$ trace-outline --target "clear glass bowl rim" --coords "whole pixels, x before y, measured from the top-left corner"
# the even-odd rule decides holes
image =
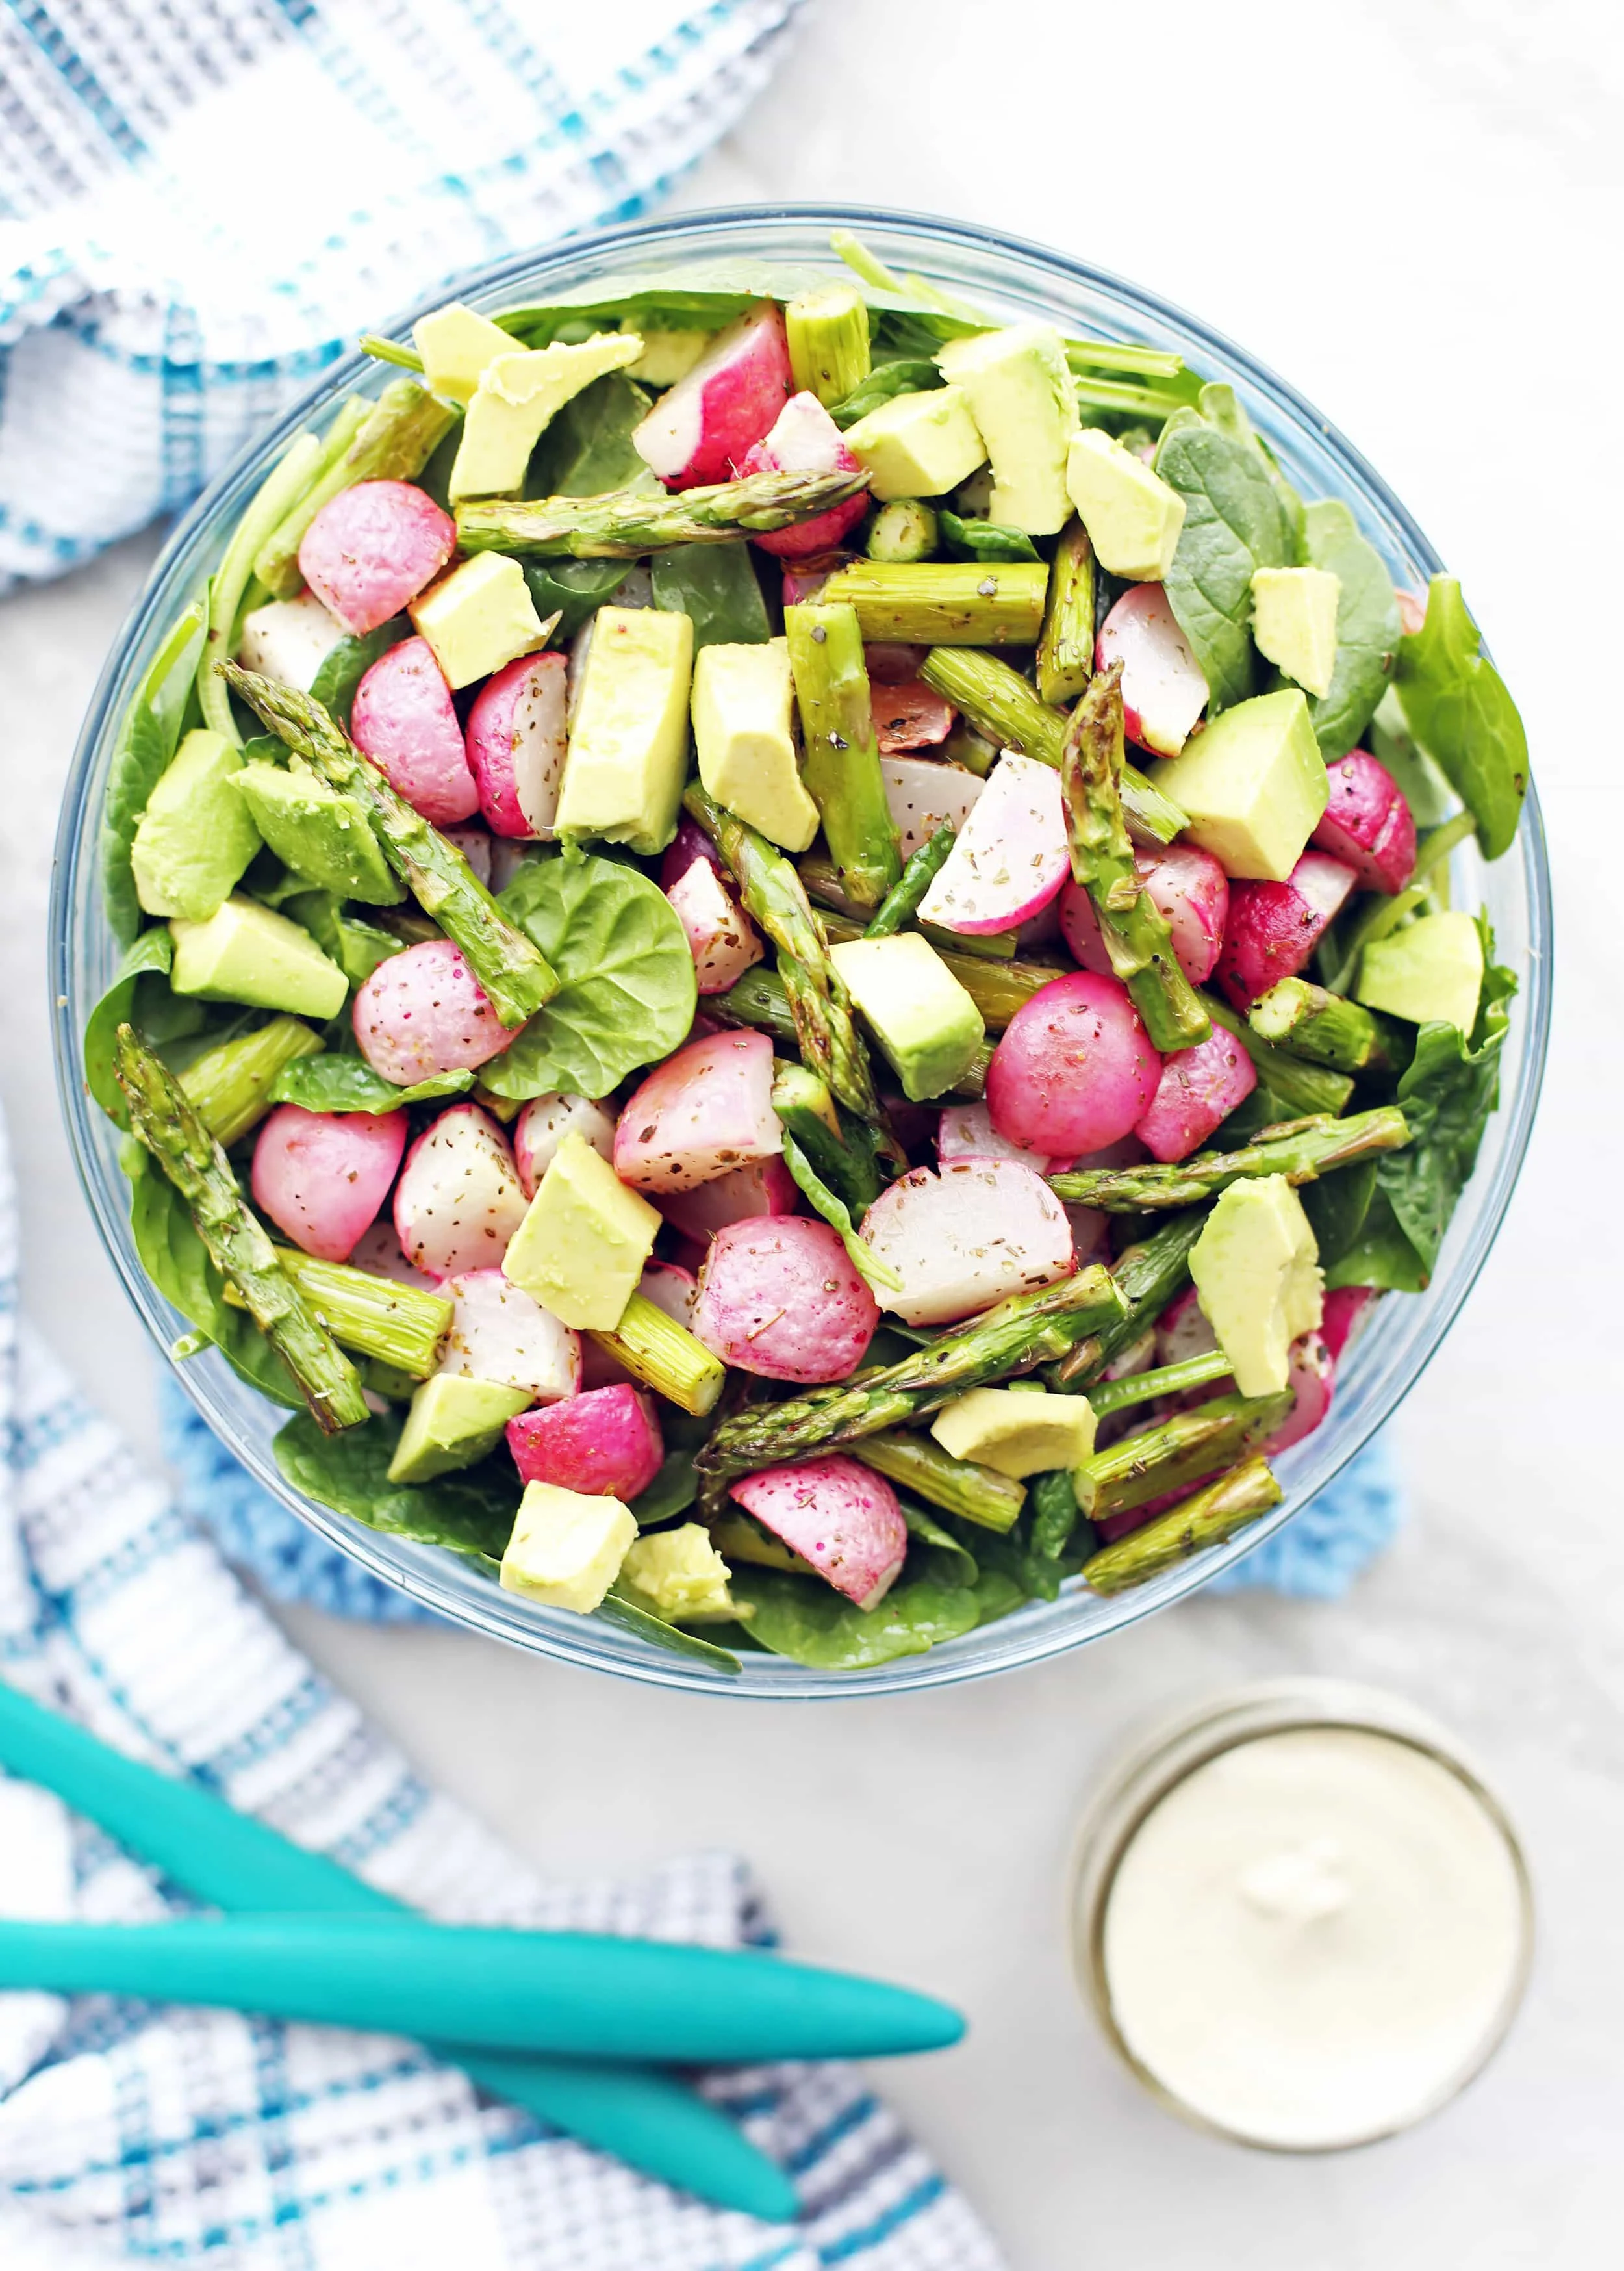
[[[922,1654],[856,1672],[827,1672],[748,1653],[739,1677],[721,1676],[593,1620],[541,1609],[506,1593],[450,1552],[393,1538],[303,1500],[284,1482],[269,1451],[268,1406],[213,1352],[173,1366],[187,1395],[218,1436],[270,1494],[374,1575],[454,1622],[557,1659],[693,1693],[821,1701],[949,1685],[1034,1663],[1118,1630],[1195,1591],[1280,1529],[1366,1444],[1421,1374],[1480,1272],[1507,1208],[1531,1135],[1548,1045],[1552,927],[1550,880],[1538,797],[1531,785],[1516,852],[1527,931],[1527,955],[1502,1071],[1502,1102],[1427,1292],[1385,1302],[1344,1374],[1330,1418],[1284,1460],[1285,1500],[1258,1524],[1131,1592],[1104,1600],[1077,1589]],[[1333,462],[1342,495],[1390,558],[1396,539],[1423,578],[1444,565],[1411,515],[1361,455],[1292,387],[1215,329],[1133,283],[1052,249],[975,225],[875,207],[803,204],[720,207],[583,235],[481,268],[427,297],[389,328],[397,331],[451,295],[493,307],[519,287],[541,299],[549,276],[597,262],[619,283],[639,256],[777,257],[829,264],[827,231],[844,227],[878,241],[881,253],[929,272],[931,254],[990,264],[1012,294],[1042,282],[1109,302],[1122,337],[1172,332],[1198,365],[1231,377],[1276,449],[1298,444]],[[112,647],[88,709],[62,804],[48,915],[48,976],[57,1082],[76,1169],[115,1269],[162,1351],[187,1327],[150,1284],[134,1252],[112,1130],[84,1091],[78,1045],[85,1016],[108,980],[108,940],[100,937],[101,973],[88,967],[94,924],[98,777],[139,671],[270,461],[293,432],[345,389],[379,376],[377,366],[358,353],[329,364],[283,417],[248,447],[192,505],[172,534]]]

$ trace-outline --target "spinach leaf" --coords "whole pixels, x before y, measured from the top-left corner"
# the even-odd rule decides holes
[[[1436,763],[1473,815],[1485,858],[1496,860],[1509,849],[1516,835],[1530,771],[1525,732],[1515,703],[1494,666],[1480,652],[1480,635],[1465,604],[1457,579],[1437,575],[1431,581],[1425,622],[1420,633],[1400,639],[1396,682],[1405,716],[1419,743]]]
[[[902,395],[935,389],[946,383],[936,361],[923,357],[898,355],[877,366],[849,395],[829,407],[834,422],[844,431],[874,409]]]
[[[345,903],[331,890],[306,889],[287,898],[282,911],[308,931],[314,940],[343,970],[352,988],[359,988],[382,962],[403,949],[404,942],[392,933],[343,912]]]
[[[386,1471],[404,1424],[399,1413],[376,1414],[362,1426],[325,1437],[308,1412],[300,1412],[278,1432],[273,1446],[278,1464],[287,1482],[316,1502],[382,1532],[442,1547],[489,1562],[500,1561],[513,1528],[520,1491],[510,1459],[492,1457],[472,1468],[419,1485],[391,1484]]]
[[[601,1098],[634,1068],[666,1056],[688,1035],[697,1001],[693,961],[680,922],[663,892],[637,869],[593,854],[569,860],[552,854],[525,862],[498,902],[543,951],[560,977],[560,991],[532,1017],[509,1049],[481,1068],[481,1079],[495,1095],[515,1101],[554,1091]]]
[[[289,1103],[315,1113],[357,1113],[375,1114],[464,1092],[474,1084],[475,1074],[467,1068],[439,1074],[407,1087],[397,1087],[385,1080],[359,1056],[330,1052],[296,1059],[282,1067],[272,1082],[270,1095],[272,1103]]]
[[[244,1380],[279,1404],[298,1407],[302,1400],[279,1356],[247,1313],[225,1303],[223,1278],[210,1260],[183,1201],[151,1157],[132,1137],[121,1149],[121,1162],[131,1185],[131,1227],[139,1260],[157,1291],[180,1310],[191,1326],[215,1344]]]
[[[560,618],[548,643],[554,645],[567,644],[599,606],[609,601],[625,581],[631,563],[624,560],[590,559],[527,560],[520,563],[538,615],[544,623],[556,614]]]
[[[1254,452],[1270,478],[1286,525],[1288,564],[1307,562],[1304,501],[1285,474],[1269,445],[1257,435],[1232,387],[1225,383],[1198,383],[1194,399],[1202,414],[1239,444]]]
[[[960,1636],[1018,1605],[1020,1592],[1005,1577],[983,1574],[975,1586],[945,1586],[928,1578],[903,1579],[871,1612],[862,1612],[819,1579],[744,1564],[734,1570],[730,1582],[733,1597],[752,1610],[748,1627],[752,1640],[770,1651],[822,1670],[864,1668],[927,1650],[934,1644]]]
[[[323,659],[308,689],[313,699],[322,704],[347,733],[355,695],[363,676],[387,650],[412,635],[411,621],[404,614],[394,617],[367,634],[344,637]],[[278,744],[276,756],[285,763],[286,756]]]
[[[965,518],[944,508],[938,511],[938,524],[945,542],[956,552],[993,562],[1034,562],[1042,556],[1026,532],[976,518]]]
[[[899,1500],[910,1539],[923,1550],[916,1566],[913,1544],[909,1544],[909,1568],[951,1590],[976,1584],[980,1575],[979,1565],[970,1548],[942,1525],[936,1517],[916,1503]]]
[[[140,929],[144,915],[135,889],[130,855],[136,828],[155,786],[174,756],[206,633],[205,601],[198,599],[183,613],[163,642],[130,704],[112,761],[103,802],[100,849],[103,898],[110,929],[121,946],[128,946]]]
[[[1429,1274],[1400,1225],[1387,1197],[1378,1183],[1357,1236],[1338,1261],[1325,1264],[1325,1282],[1328,1291],[1345,1286],[1368,1286],[1387,1291],[1418,1292],[1425,1289]]]
[[[1395,666],[1399,648],[1400,618],[1391,577],[1376,548],[1360,533],[1349,507],[1339,499],[1316,502],[1304,508],[1306,563],[1335,573],[1341,581],[1337,615],[1337,647],[1331,683],[1325,696],[1309,698],[1309,711],[1322,755],[1329,763],[1357,747],[1380,702]]]
[[[1328,1272],[1353,1253],[1365,1235],[1377,1188],[1376,1159],[1362,1160],[1304,1185],[1299,1194],[1317,1244],[1319,1262]]]
[[[527,496],[586,496],[632,486],[657,493],[662,485],[633,446],[630,436],[653,405],[649,393],[621,372],[612,372],[593,382],[570,400],[549,421],[530,459],[524,490]]]
[[[766,644],[772,636],[768,613],[746,541],[707,545],[683,545],[653,552],[649,560],[656,607],[664,611],[686,614],[693,621],[695,652],[711,644]]]
[[[82,1047],[85,1083],[95,1103],[122,1128],[129,1127],[127,1108],[113,1071],[117,1026],[132,1019],[139,978],[147,973],[167,975],[173,960],[173,939],[167,926],[160,923],[140,933],[130,943],[121,960],[114,982],[93,1009],[86,1023]]]
[[[628,1506],[641,1530],[655,1527],[686,1511],[697,1500],[699,1478],[691,1448],[682,1448],[669,1451],[655,1478]]]
[[[594,1614],[605,1622],[723,1673],[736,1674],[741,1670],[737,1656],[692,1632],[676,1627],[612,1588]]]
[[[956,1535],[974,1542],[974,1550],[982,1567],[983,1582],[991,1577],[1000,1577],[1020,1598],[1057,1599],[1063,1579],[1079,1571],[1086,1554],[1075,1541],[1068,1541],[1072,1549],[1053,1552],[1034,1543],[1031,1513],[1024,1512],[1014,1529],[1002,1536],[964,1523],[953,1515],[945,1517]]]
[[[1260,567],[1286,565],[1289,557],[1288,529],[1266,465],[1257,447],[1236,440],[1199,413],[1185,409],[1169,417],[1158,444],[1154,469],[1185,500],[1186,516],[1165,585],[1170,607],[1207,681],[1210,714],[1247,699],[1254,692],[1254,653],[1250,635],[1252,574]]]

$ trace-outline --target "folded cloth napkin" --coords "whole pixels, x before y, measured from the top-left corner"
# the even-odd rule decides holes
[[[795,2177],[805,2215],[793,2228],[707,2208],[477,2095],[461,2074],[404,2041],[102,1998],[0,1993],[0,2262],[7,2271],[83,2271],[137,2260],[227,2271],[999,2271],[996,2251],[968,2208],[853,2070],[832,2064],[730,2070],[703,2083]],[[437,1917],[609,1931],[727,1945],[770,1938],[748,1878],[732,1858],[683,1857],[638,1882],[547,1885],[449,1800],[425,1785],[345,1696],[322,1679],[234,1580],[214,1544],[168,1500],[16,1318],[16,1210],[0,1131],[0,1678],[154,1767],[187,1776]],[[185,1910],[186,1901],[43,1791],[0,1776],[0,1914],[137,1922]]]
[[[59,573],[160,513],[178,510],[367,325],[375,324],[470,268],[581,228],[632,219],[727,130],[765,82],[797,0],[211,0],[207,9],[143,6],[136,0],[31,0],[0,15],[0,585]]]

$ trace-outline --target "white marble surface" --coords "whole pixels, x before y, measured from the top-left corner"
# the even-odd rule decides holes
[[[1618,459],[1613,439],[1621,46],[1595,0],[1344,0],[1335,10],[1175,1],[1113,18],[1058,0],[972,7],[925,0],[827,0],[746,129],[683,190],[685,204],[836,196],[957,213],[1090,254],[1212,319],[1293,378],[1379,465],[1458,572],[1524,708],[1551,832],[1561,942],[1556,1031],[1541,1128],[1496,1255],[1399,1426],[1416,1510],[1403,1542],[1342,1606],[1199,1601],[1073,1659],[982,1688],[806,1711],[659,1695],[597,1681],[453,1634],[346,1629],[311,1613],[288,1622],[436,1774],[550,1868],[588,1871],[711,1842],[749,1855],[799,1952],[908,1977],[960,1999],[974,2022],[964,2048],[883,2079],[1002,2236],[1016,2271],[1136,2258],[1162,2271],[1337,2271],[1617,2262],[1624,2085],[1624,1938],[1616,1885],[1624,1850],[1624,1556],[1612,1430],[1620,1217],[1603,1173],[1620,1156],[1619,1016],[1602,958],[1615,933]],[[1300,2163],[1227,2149],[1173,2124],[1112,2067],[1069,1988],[1059,1924],[1064,1858],[1079,1800],[1126,1724],[1192,1686],[1305,1669],[1382,1680],[1435,1708],[1479,1749],[1525,1828],[1542,1903],[1539,1967],[1524,2018],[1486,2080],[1422,2133],[1358,2156]],[[152,547],[138,540],[61,585],[0,604],[6,1036],[0,1076],[24,1175],[28,1301],[88,1387],[151,1448],[151,1359],[84,1213],[60,1133],[47,1054],[41,937],[54,808],[84,700]]]

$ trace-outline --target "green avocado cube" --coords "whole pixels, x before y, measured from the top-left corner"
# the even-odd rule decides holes
[[[903,933],[872,940],[860,939],[831,946],[830,959],[897,1076],[909,1101],[925,1101],[942,1094],[959,1077],[983,1042],[985,1026],[974,1001],[928,942],[917,933]]]
[[[463,303],[452,302],[413,324],[412,339],[423,361],[426,383],[435,395],[465,405],[470,401],[485,368],[496,356],[514,354],[518,343],[513,335]]]
[[[265,844],[285,866],[314,885],[372,905],[389,905],[403,899],[404,891],[389,867],[363,808],[356,800],[331,788],[311,770],[255,762],[243,764],[233,782]]]
[[[218,733],[201,727],[188,733],[152,793],[130,845],[130,860],[139,904],[151,915],[204,920],[215,912],[253,859],[262,841],[248,810],[235,792],[234,780],[243,762],[241,748]]]
[[[612,1496],[591,1496],[536,1480],[526,1487],[501,1568],[501,1587],[545,1605],[589,1615],[601,1605],[638,1532],[635,1520],[625,1505]]]
[[[1442,1021],[1469,1038],[1475,1025],[1484,971],[1482,943],[1477,923],[1465,912],[1449,911],[1424,917],[1365,946],[1354,996],[1361,1004],[1419,1024]]]
[[[1319,698],[1330,691],[1335,667],[1340,580],[1333,572],[1313,566],[1265,567],[1255,571],[1250,581],[1254,605],[1253,639],[1259,652],[1309,693]]]
[[[1303,693],[1294,687],[1242,702],[1223,711],[1188,741],[1181,755],[1158,767],[1154,784],[1189,815],[1188,838],[1213,855],[1231,877],[1286,881],[1304,850],[1329,801],[1329,782]]]
[[[1102,429],[1086,428],[1071,440],[1067,460],[1067,489],[1098,560],[1109,573],[1129,579],[1161,582],[1170,568],[1186,513],[1184,500],[1142,459]]]
[[[529,460],[539,436],[560,409],[592,381],[638,361],[644,343],[637,333],[602,332],[577,344],[554,342],[541,349],[517,350],[515,343],[485,363],[467,404],[463,433],[450,476],[449,495],[451,503],[471,497],[517,494],[523,483]]]
[[[809,848],[821,823],[818,809],[805,787],[797,763],[792,724],[793,687],[787,638],[778,637],[761,644],[714,644],[701,650],[693,663],[691,714],[701,780],[710,795],[781,847],[797,853]]]
[[[694,1623],[732,1619],[741,1612],[729,1592],[730,1568],[702,1524],[691,1522],[640,1537],[629,1546],[620,1567],[620,1579],[651,1612],[670,1623]]]
[[[938,351],[936,360],[947,381],[964,387],[975,423],[986,443],[993,475],[988,517],[993,522],[1035,535],[1057,533],[1072,510],[1066,485],[1068,450],[1079,423],[1075,388],[1062,339],[1053,326],[1034,321],[953,340]]]
[[[687,764],[689,700],[693,662],[693,625],[686,613],[602,607],[596,616],[569,741],[555,827],[560,838],[596,837],[624,845],[642,857],[661,852],[673,838]]]
[[[234,1001],[323,1021],[338,1014],[350,991],[346,975],[299,925],[248,898],[232,896],[206,920],[171,920],[174,957],[169,980],[172,990],[181,994]]]
[[[620,1182],[609,1163],[578,1133],[567,1136],[544,1175],[503,1260],[503,1273],[565,1325],[575,1329],[612,1331],[619,1325],[664,1221],[655,1206]]]
[[[1232,1367],[1237,1389],[1246,1397],[1277,1394],[1287,1387],[1291,1343],[1322,1322],[1324,1288],[1314,1234],[1299,1196],[1283,1175],[1232,1184],[1217,1200],[1189,1259],[1200,1307]]]
[[[957,488],[986,460],[987,450],[962,387],[948,386],[899,396],[876,408],[847,429],[844,441],[870,475],[871,492],[879,503],[942,495]]]
[[[405,1424],[388,1470],[388,1479],[397,1484],[417,1484],[472,1465],[497,1447],[507,1422],[526,1408],[531,1399],[528,1391],[451,1374],[440,1374],[423,1382],[413,1394]]]
[[[522,655],[537,651],[545,644],[544,629],[518,560],[505,555],[486,551],[463,562],[409,604],[408,612],[417,631],[427,642],[448,683],[456,690],[494,672]]]

